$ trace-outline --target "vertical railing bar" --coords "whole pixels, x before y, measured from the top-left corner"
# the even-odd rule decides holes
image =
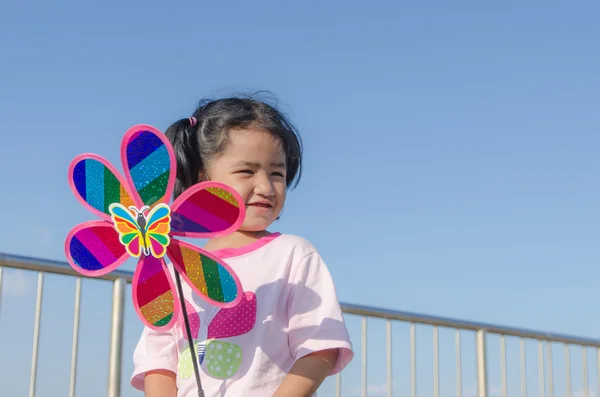
[[[488,392],[487,387],[487,380],[486,337],[486,333],[484,329],[479,329],[476,334],[477,370],[478,397],[487,397]]]
[[[589,397],[589,384],[588,375],[587,354],[587,350],[586,346],[582,346],[582,357],[583,369],[582,367],[583,375],[583,376],[584,397]]]
[[[79,322],[80,314],[81,286],[82,281],[81,277],[76,277],[75,294],[74,312],[73,329],[72,342],[71,363],[70,382],[69,393],[69,397],[75,397],[76,377],[76,373],[78,353]]]
[[[545,380],[544,363],[544,359],[543,342],[541,339],[538,343],[538,378],[540,397],[545,397]]]
[[[548,393],[549,397],[554,397],[554,392],[553,371],[553,362],[552,355],[553,351],[552,346],[552,342],[547,340],[546,345],[546,361],[548,381]]]
[[[341,372],[338,372],[335,377],[335,396],[337,397],[341,397]]]
[[[120,397],[121,391],[121,373],[123,336],[124,322],[124,305],[126,288],[127,284],[124,278],[119,278],[114,281],[113,288],[112,323],[111,329],[109,363],[108,397]]]
[[[461,362],[461,330],[457,328],[455,332],[455,338],[456,360],[456,397],[462,397],[462,385]]]
[[[500,335],[500,344],[501,374],[501,393],[502,397],[507,397],[507,379],[506,356],[506,343],[504,335]]]
[[[38,276],[37,291],[35,316],[33,341],[32,356],[30,378],[30,382],[29,397],[35,397],[37,378],[37,368],[39,345],[39,337],[41,318],[41,314],[43,298],[43,291],[44,273],[39,271]]]
[[[438,326],[433,326],[433,366],[434,388],[434,397],[439,397],[440,392],[439,387],[439,333]]]
[[[566,382],[566,397],[571,397],[572,391],[571,373],[570,352],[570,348],[569,344],[564,343],[565,349],[565,360]]]
[[[521,397],[527,397],[527,391],[526,368],[526,361],[525,344],[525,340],[521,337],[519,340],[520,361],[520,365],[521,387]]]
[[[597,391],[598,397],[600,397],[600,348],[596,348],[597,358]]]
[[[386,343],[387,357],[386,361],[387,375],[387,397],[393,397],[393,389],[392,366],[392,322],[388,318],[386,325]]]
[[[362,351],[362,372],[361,381],[362,397],[367,397],[367,337],[367,317],[363,315],[362,320],[362,333],[361,331],[362,337],[361,345]]]
[[[2,295],[2,284],[3,268],[4,267],[0,266],[0,313],[1,315],[2,307],[1,309],[2,303],[2,299],[1,301]]]
[[[415,323],[411,323],[410,328],[410,354],[411,392],[411,397],[417,397],[417,389],[416,366],[416,327]]]

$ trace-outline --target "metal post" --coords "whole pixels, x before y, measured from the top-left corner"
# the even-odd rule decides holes
[[[69,397],[75,397],[75,393],[77,372],[78,345],[79,335],[79,321],[80,317],[81,295],[81,285],[82,281],[81,277],[77,277],[76,281],[75,294],[74,314],[73,329],[72,341],[71,364],[70,380],[69,391]]]
[[[3,268],[4,267],[0,266],[0,313],[1,311],[1,305],[2,289],[2,276]]]
[[[600,349],[596,348],[597,360],[597,373],[598,371],[597,377],[597,381],[598,385],[597,392],[600,397]]]
[[[416,327],[415,323],[411,323],[410,328],[410,353],[411,359],[410,357],[411,366],[410,364],[411,392],[411,397],[417,397],[417,386],[416,369],[417,371],[416,362]]]
[[[526,367],[526,362],[525,341],[522,337],[519,341],[520,361],[520,366],[521,388],[521,397],[527,397],[527,390]]]
[[[544,361],[544,357],[543,344],[542,340],[538,340],[538,373],[539,389],[540,397],[546,397],[545,388],[545,380]]]
[[[589,397],[589,386],[588,373],[587,352],[587,348],[586,346],[582,346],[582,363],[583,381],[584,393],[584,397]]]
[[[571,374],[570,353],[570,348],[568,344],[565,344],[565,360],[566,382],[566,395],[567,397],[571,397],[572,389]]]
[[[31,367],[29,397],[35,397],[37,381],[37,369],[39,345],[39,339],[41,316],[43,297],[44,273],[39,271],[38,276],[37,292],[36,303],[36,309],[35,313],[34,330]]]
[[[433,330],[433,387],[434,397],[440,397],[439,380],[439,346],[438,327],[434,325]]]
[[[124,301],[127,284],[125,278],[119,278],[114,281],[113,290],[112,324],[110,342],[109,368],[108,391],[108,397],[120,397],[121,393],[120,387],[121,385],[121,367],[123,339],[124,317]]]
[[[362,317],[362,339],[361,343],[362,351],[362,362],[361,391],[361,397],[367,397],[368,390],[367,379],[367,317]]]
[[[501,334],[500,339],[500,349],[501,371],[501,397],[507,397],[507,375],[506,352],[506,345],[505,336]]]
[[[548,397],[554,397],[554,388],[553,371],[553,367],[552,352],[553,354],[552,346],[552,342],[547,340],[546,345],[546,362],[548,377],[547,383],[548,383]]]
[[[476,339],[477,374],[478,394],[477,392],[478,397],[487,397],[487,374],[486,351],[486,333],[483,329],[477,330]]]
[[[456,360],[456,397],[462,397],[462,387],[461,362],[462,364],[461,355],[461,331],[457,328],[455,332],[455,338]]]
[[[392,363],[392,325],[391,320],[387,320],[386,325],[386,369],[387,397],[393,397],[393,386]]]

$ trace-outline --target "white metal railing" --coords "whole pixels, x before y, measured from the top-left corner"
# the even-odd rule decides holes
[[[416,324],[431,325],[433,333],[432,345],[433,353],[433,397],[440,397],[439,328],[455,329],[454,347],[455,351],[455,397],[463,397],[461,343],[461,331],[473,331],[475,334],[477,397],[490,397],[488,387],[488,370],[486,340],[488,334],[499,335],[500,342],[501,397],[508,397],[507,382],[506,336],[519,338],[520,386],[520,397],[527,397],[527,389],[525,339],[538,340],[538,376],[540,397],[555,397],[553,362],[553,343],[562,343],[565,348],[565,361],[566,397],[572,397],[572,387],[570,345],[582,347],[583,397],[589,397],[588,350],[593,348],[597,358],[598,397],[600,397],[600,340],[495,325],[372,307],[342,303],[344,314],[361,317],[361,338],[360,349],[361,381],[360,396],[367,397],[367,326],[369,318],[385,320],[386,370],[385,396],[393,397],[392,352],[392,326],[394,322],[409,323],[410,361],[410,397],[417,397],[417,379]],[[38,273],[38,278],[30,376],[29,397],[35,397],[36,389],[40,320],[43,300],[44,274],[49,273],[76,277],[69,393],[69,397],[75,397],[76,370],[78,354],[79,320],[82,276],[74,271],[67,263],[0,253],[0,298],[2,294],[2,268],[14,268]],[[133,274],[126,271],[118,270],[97,278],[113,282],[112,318],[109,357],[108,397],[121,397],[122,354],[126,287],[131,282]],[[341,375],[335,377],[335,393],[337,397],[342,396]],[[546,366],[544,366],[544,350],[546,350]],[[0,300],[0,317],[2,312],[2,304]]]

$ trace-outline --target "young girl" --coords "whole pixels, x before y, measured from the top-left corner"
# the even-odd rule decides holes
[[[172,144],[177,158],[177,177],[175,197],[196,183],[207,180],[222,182],[236,190],[246,202],[246,218],[238,232],[208,241],[204,248],[225,260],[238,276],[243,287],[244,296],[240,304],[233,308],[220,310],[205,303],[184,284],[184,295],[193,338],[199,352],[205,351],[203,362],[199,364],[201,381],[206,397],[226,396],[263,397],[267,396],[304,397],[312,396],[326,377],[339,372],[352,360],[353,353],[330,273],[316,249],[303,238],[267,230],[280,215],[284,207],[287,189],[296,184],[300,178],[302,147],[294,127],[278,110],[268,104],[249,98],[228,98],[202,102],[191,117],[180,120],[169,127],[166,133]],[[156,332],[145,327],[134,353],[134,369],[130,384],[145,392],[146,397],[197,397],[198,393],[185,329],[181,321],[168,332]]]

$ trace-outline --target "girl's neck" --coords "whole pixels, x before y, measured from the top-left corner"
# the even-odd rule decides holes
[[[229,235],[212,239],[207,242],[204,248],[209,251],[215,251],[227,248],[239,248],[251,244],[260,239],[271,234],[271,233],[266,230],[257,232],[237,231]]]

